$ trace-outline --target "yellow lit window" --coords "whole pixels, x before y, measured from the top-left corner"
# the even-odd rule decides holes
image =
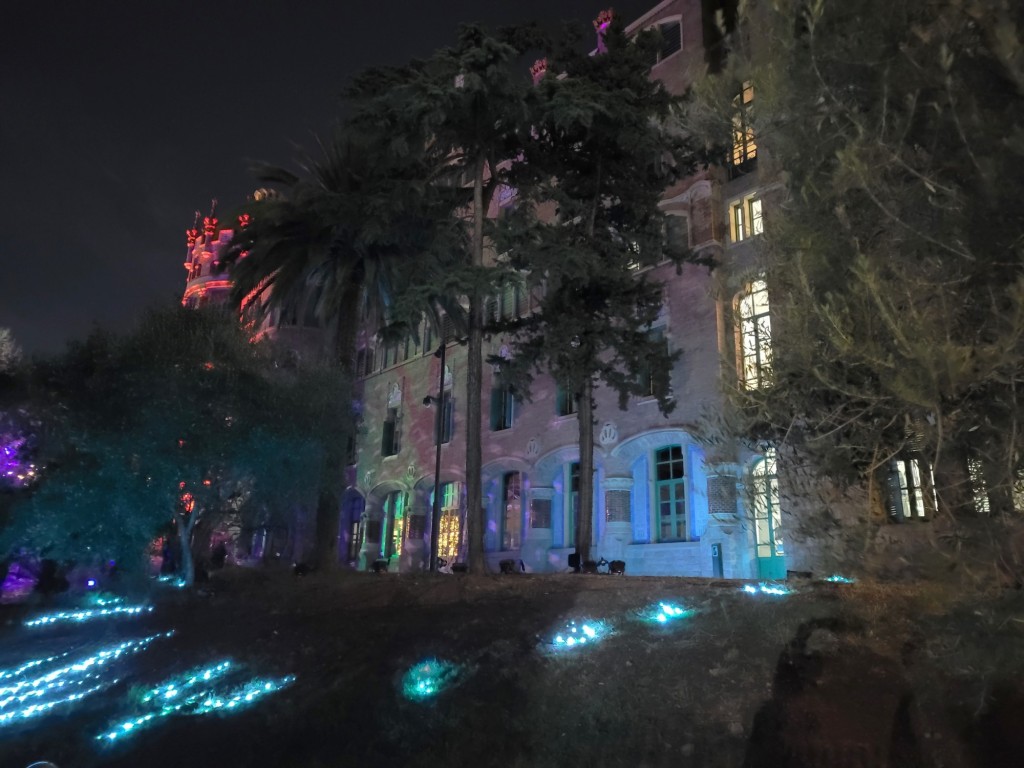
[[[772,368],[771,324],[767,288],[765,280],[755,280],[740,298],[738,304],[740,327],[740,375],[745,389],[759,389],[770,385]]]
[[[740,242],[754,236],[762,234],[764,230],[762,200],[758,197],[750,196],[733,203],[730,207],[730,229],[733,242]]]
[[[747,81],[743,84],[740,95],[734,100],[736,111],[733,118],[733,138],[732,161],[734,165],[740,165],[755,158],[757,154],[757,148],[754,132],[751,121],[754,96],[754,89],[751,81]]]

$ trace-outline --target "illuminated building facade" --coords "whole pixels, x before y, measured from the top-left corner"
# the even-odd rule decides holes
[[[676,407],[667,419],[660,414],[654,396],[634,398],[623,412],[612,393],[597,391],[592,556],[626,562],[626,574],[783,578],[787,568],[802,568],[783,547],[784,516],[774,453],[755,454],[734,445],[712,451],[698,441],[695,431],[708,413],[721,411],[723,385],[760,387],[771,377],[770,304],[766,285],[753,270],[751,245],[763,231],[769,197],[757,175],[757,141],[744,116],[753,104],[754,90],[748,85],[739,99],[732,166],[694,174],[666,190],[661,205],[668,218],[668,233],[699,256],[712,258],[717,269],[686,264],[679,275],[669,261],[652,269],[650,276],[666,285],[664,309],[652,331],[682,353],[670,374]],[[440,554],[447,559],[465,558],[465,421],[460,410],[465,394],[466,358],[464,347],[448,344],[444,372],[435,353],[442,331],[424,326],[419,341],[382,345],[366,333],[360,339],[356,365],[362,388],[361,425],[354,484],[347,492],[342,521],[344,557],[361,569],[384,557],[393,572],[428,568],[436,440],[441,439]],[[574,549],[579,486],[578,426],[573,402],[551,377],[536,378],[530,404],[517,401],[486,365],[483,378],[483,490],[487,563],[496,572],[501,560],[521,561],[529,572],[563,572]],[[650,72],[673,92],[680,93],[717,55],[714,13],[725,4],[698,0],[665,0],[628,26],[628,34],[657,26],[663,41]],[[506,318],[532,311],[530,297],[511,288],[491,300],[490,311]],[[485,345],[484,356],[508,354],[508,340],[497,333]]]

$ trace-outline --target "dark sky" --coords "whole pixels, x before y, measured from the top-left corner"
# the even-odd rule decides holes
[[[489,25],[573,19],[588,23],[604,5],[593,0],[519,0],[350,3],[320,0],[111,1],[5,0],[0,28],[0,327],[8,327],[28,354],[60,352],[67,340],[86,336],[95,324],[114,329],[131,326],[144,308],[180,298],[184,283],[185,229],[191,226],[196,208],[206,212],[214,196],[225,209],[241,201],[256,186],[248,170],[252,159],[290,166],[298,145],[309,146],[314,133],[325,134],[338,111],[338,94],[353,74],[369,66],[404,63],[453,42],[458,24],[475,20]],[[656,1],[611,2],[628,24]]]

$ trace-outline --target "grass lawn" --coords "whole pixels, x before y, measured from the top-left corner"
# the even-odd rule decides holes
[[[153,612],[77,625],[27,628],[22,621],[59,606],[0,606],[0,669],[11,670],[28,659],[175,630],[122,662],[117,682],[98,693],[34,719],[0,724],[0,766],[18,768],[45,758],[63,768],[206,766],[559,766],[987,766],[1018,765],[1024,742],[1024,595],[1016,591],[971,595],[930,585],[796,583],[791,595],[746,594],[737,582],[593,575],[426,576],[340,573],[294,577],[287,570],[229,569],[217,573],[201,593],[169,590],[152,593]],[[159,717],[111,744],[96,738],[140,709],[143,694],[176,674],[229,659],[248,674],[295,681],[236,713]],[[404,674],[428,658],[456,665],[446,688],[425,699],[403,695]],[[660,623],[655,619],[662,601],[686,612]],[[578,638],[595,629],[589,643],[566,644],[575,620]]]

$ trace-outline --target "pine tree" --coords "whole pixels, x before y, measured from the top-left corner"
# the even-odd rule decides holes
[[[658,42],[652,34],[630,42],[617,21],[602,32],[603,52],[593,57],[579,53],[575,37],[565,39],[530,98],[532,124],[523,159],[512,168],[520,199],[517,212],[498,235],[510,252],[509,265],[525,272],[535,294],[542,295],[539,312],[506,329],[513,333],[513,356],[499,361],[505,378],[525,392],[535,372],[549,372],[578,403],[580,487],[575,546],[581,563],[590,559],[593,511],[594,391],[603,385],[616,393],[623,410],[630,396],[655,394],[663,414],[672,410],[669,371],[677,356],[650,332],[661,308],[663,286],[640,271],[670,256],[678,261],[685,255],[679,247],[665,249],[665,219],[657,204],[669,182],[692,171],[696,156],[679,135],[674,121],[678,102],[650,77],[648,48]]]
[[[399,155],[426,151],[432,171],[423,177],[415,190],[427,198],[448,187],[472,194],[450,196],[446,219],[461,222],[467,235],[463,243],[452,237],[440,287],[429,279],[407,287],[414,293],[420,290],[464,297],[467,303],[464,327],[467,335],[466,414],[466,484],[468,559],[470,573],[484,571],[483,542],[484,518],[481,484],[483,298],[492,291],[495,270],[489,254],[492,242],[487,217],[498,190],[508,186],[509,162],[521,155],[528,128],[525,96],[529,83],[525,75],[517,76],[512,67],[535,38],[525,30],[509,29],[492,36],[478,26],[464,26],[454,47],[440,50],[426,60],[391,70],[376,70],[362,76],[353,90],[360,98],[352,122],[392,136],[392,151]]]

